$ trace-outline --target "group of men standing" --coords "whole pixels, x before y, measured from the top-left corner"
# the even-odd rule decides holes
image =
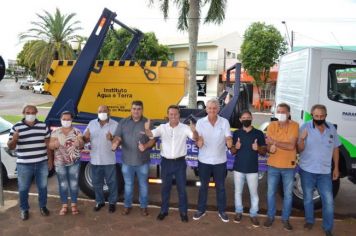
[[[161,192],[162,204],[157,220],[163,220],[168,215],[170,194],[173,178],[176,182],[178,193],[181,222],[188,222],[188,203],[186,189],[186,160],[187,151],[186,142],[187,138],[194,140],[199,148],[198,161],[198,170],[200,182],[197,210],[194,214],[193,220],[198,220],[206,214],[207,197],[210,178],[214,177],[218,215],[223,222],[228,222],[229,218],[225,212],[226,204],[225,180],[226,174],[227,150],[235,156],[234,169],[235,201],[235,223],[241,222],[243,213],[242,192],[245,180],[247,182],[251,199],[250,214],[251,223],[255,227],[261,225],[257,219],[259,202],[258,191],[258,155],[269,153],[268,164],[267,220],[263,223],[266,228],[272,227],[276,212],[275,201],[278,184],[281,178],[283,185],[283,200],[282,219],[284,230],[293,230],[289,220],[292,204],[292,190],[295,172],[297,151],[300,153],[299,166],[304,198],[306,229],[312,229],[314,222],[313,192],[316,187],[321,195],[323,210],[323,228],[327,235],[331,235],[333,224],[333,208],[332,179],[339,178],[338,161],[338,148],[340,144],[334,126],[326,121],[326,107],[318,104],[311,109],[312,120],[300,126],[290,119],[290,106],[284,103],[277,105],[276,116],[278,120],[269,124],[265,138],[263,133],[252,126],[252,114],[248,111],[242,111],[239,118],[243,127],[232,134],[227,120],[219,116],[219,101],[209,100],[206,108],[207,116],[188,126],[180,122],[180,108],[174,105],[168,107],[167,112],[168,122],[153,129],[149,120],[143,116],[143,104],[140,100],[132,102],[130,116],[118,122],[110,118],[110,112],[107,106],[99,106],[98,111],[98,118],[91,121],[84,132],[83,141],[91,143],[91,159],[93,183],[96,203],[93,211],[98,211],[105,206],[103,187],[105,181],[109,189],[109,213],[115,212],[118,193],[115,150],[120,146],[122,150],[122,172],[125,182],[123,215],[129,215],[132,208],[133,191],[135,174],[138,180],[141,215],[146,216],[150,214],[147,209],[148,201],[148,181],[150,154],[150,148],[156,143],[155,138],[161,138],[161,169],[162,183]],[[17,148],[18,177],[20,197],[21,219],[28,219],[28,192],[32,177],[35,176],[38,189],[41,214],[46,216],[50,214],[46,207],[47,185],[47,151],[46,147],[50,133],[48,127],[36,119],[37,108],[33,106],[28,106],[23,109],[24,119],[12,128],[8,145],[12,149]],[[332,158],[334,162],[334,169],[331,175],[331,169]],[[48,165],[51,169],[54,164],[49,161]]]

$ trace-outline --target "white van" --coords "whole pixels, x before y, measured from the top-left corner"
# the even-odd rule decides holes
[[[340,149],[340,171],[341,177],[349,177],[350,181],[356,184],[356,52],[322,48],[307,48],[302,50],[290,53],[283,56],[280,61],[278,75],[275,99],[275,105],[284,102],[291,106],[291,119],[301,124],[313,118],[310,113],[311,107],[315,104],[322,104],[326,106],[328,111],[327,120],[335,125],[342,145]],[[300,186],[298,175],[296,177],[297,181],[294,190],[294,200],[298,202],[297,204],[303,204],[302,200],[303,196]],[[334,196],[336,196],[340,182],[334,180]],[[315,203],[320,206],[319,194],[315,193]]]
[[[9,122],[0,117],[0,152],[2,164],[1,166],[3,173],[3,182],[6,183],[8,179],[18,178],[17,177],[16,162],[16,158],[15,151],[13,150],[9,150],[7,146],[7,143],[9,138],[9,134],[10,130],[13,125]]]

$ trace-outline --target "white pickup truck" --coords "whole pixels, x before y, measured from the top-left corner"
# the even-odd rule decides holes
[[[200,109],[205,109],[207,101],[209,101],[211,99],[217,99],[217,97],[211,96],[197,96],[197,108]],[[184,96],[178,105],[182,107],[187,107],[188,105],[188,95],[187,95],[185,96]]]

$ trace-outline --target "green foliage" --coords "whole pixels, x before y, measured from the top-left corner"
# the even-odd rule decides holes
[[[169,5],[171,1],[177,7],[178,11],[178,17],[177,28],[180,30],[188,30],[188,21],[189,19],[188,14],[190,6],[190,0],[158,0],[160,9],[163,13],[165,19],[168,18]],[[204,23],[212,23],[221,24],[225,18],[225,11],[227,0],[193,0],[195,1],[199,1],[199,16],[201,8],[208,4],[209,4],[208,10],[204,19]],[[150,4],[153,4],[155,0],[149,0]]]
[[[254,79],[257,87],[263,86],[268,82],[270,69],[272,67],[276,64],[279,57],[284,54],[287,50],[286,44],[283,38],[278,30],[272,25],[267,25],[264,23],[259,22],[255,22],[246,30],[244,36],[244,40],[241,47],[241,53],[238,58],[242,61],[243,67]]]
[[[51,63],[53,59],[65,60],[66,59],[74,59],[75,55],[70,45],[70,42],[75,40],[78,36],[74,33],[81,28],[77,26],[80,21],[74,21],[75,13],[72,13],[68,15],[62,14],[58,8],[53,15],[47,11],[44,11],[44,15],[36,14],[39,20],[31,22],[32,27],[26,32],[19,34],[19,40],[27,40],[29,43],[23,49],[18,57],[22,65],[26,65],[26,67],[30,68],[34,66],[36,69],[37,77],[44,79],[46,76]]]
[[[23,67],[26,68],[27,71],[35,72],[36,71],[35,64],[33,63],[28,63],[27,61],[28,57],[26,56],[30,54],[31,48],[35,42],[36,41],[30,40],[25,43],[21,51],[17,56],[17,61],[18,65]]]
[[[113,31],[109,31],[99,54],[98,59],[103,60],[115,60],[120,59],[120,57],[124,52],[132,37],[131,33],[124,29],[116,30],[117,38]],[[145,33],[143,38],[140,43],[138,48],[135,54],[135,60],[168,60],[168,55],[169,57],[170,52],[169,48],[163,45],[159,44],[158,40],[153,32],[148,32],[150,33]]]

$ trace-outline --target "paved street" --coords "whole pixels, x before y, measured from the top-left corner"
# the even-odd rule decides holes
[[[167,222],[173,224],[159,224],[154,220],[158,210],[153,206],[151,216],[145,220],[138,217],[138,211],[134,212],[129,218],[125,218],[118,214],[114,221],[105,223],[107,227],[106,235],[110,235],[110,229],[121,229],[125,232],[131,232],[125,235],[136,235],[147,232],[163,232],[152,230],[155,226],[164,231],[173,235],[183,235],[201,233],[208,235],[219,235],[236,232],[237,229],[243,233],[249,233],[255,235],[274,235],[283,232],[282,230],[273,231],[266,231],[262,228],[256,229],[251,229],[247,219],[244,223],[238,226],[232,223],[224,224],[217,219],[216,212],[210,213],[202,222],[193,222],[189,223],[190,226],[194,224],[194,227],[188,227],[191,231],[185,231],[187,227],[178,225],[176,230],[176,218],[178,218],[177,212],[173,213],[174,217],[168,217]],[[84,208],[84,212],[76,218],[69,216],[63,219],[57,215],[46,219],[39,217],[32,217],[31,223],[18,221],[18,210],[17,206],[4,213],[0,213],[0,235],[13,235],[18,234],[24,230],[29,230],[34,236],[42,228],[36,224],[40,222],[44,224],[43,228],[53,230],[54,235],[61,235],[62,231],[58,232],[54,222],[59,220],[59,225],[63,225],[68,224],[68,229],[74,230],[73,232],[81,233],[90,232],[95,235],[95,226],[105,221],[106,217],[106,213],[99,213],[97,217],[91,211],[93,203],[83,200],[81,203]],[[36,104],[42,104],[54,100],[52,96],[46,95],[34,94],[30,91],[17,89],[19,85],[12,81],[3,80],[0,84],[0,115],[9,114],[16,115],[20,114],[23,104],[29,102]],[[335,214],[337,219],[341,219],[344,221],[337,221],[337,228],[350,227],[355,227],[356,209],[356,186],[346,179],[342,179],[339,193],[335,200]],[[229,212],[234,212],[233,191],[233,182],[232,173],[229,173],[226,181],[227,191],[227,203]],[[259,189],[260,199],[260,213],[265,215],[266,209],[266,177],[260,181]],[[160,185],[150,185],[150,203],[154,206],[159,206],[160,202]],[[305,233],[302,227],[302,218],[294,219],[297,229],[292,235],[321,235],[320,224],[313,233]],[[198,187],[188,187],[189,206],[193,211],[196,207],[198,191]],[[57,180],[55,176],[49,179],[49,194],[54,195],[58,195]],[[214,189],[210,189],[208,201],[208,209],[215,211],[216,207],[215,194]],[[16,230],[4,231],[3,227],[11,219],[13,223],[21,226]],[[259,113],[254,115],[255,120],[257,124],[269,119],[268,115]],[[17,186],[16,180],[12,180],[4,187],[8,191],[17,191]],[[177,198],[176,189],[172,190],[171,202],[173,207],[177,207]],[[51,209],[57,211],[58,199],[50,198]],[[245,186],[245,193],[243,199],[245,206],[249,205],[249,197],[247,193],[247,189]],[[304,215],[302,211],[294,209],[291,215],[298,217]],[[6,195],[6,200],[13,199],[17,199],[16,194],[8,192]],[[192,170],[188,169],[187,171],[189,179],[196,179]],[[277,202],[277,209],[281,210],[281,199],[278,195]],[[38,214],[35,202],[32,198],[34,214]],[[49,109],[40,109],[41,115],[46,115]],[[350,235],[348,231],[341,231],[339,235]],[[152,166],[150,175],[154,176],[156,171]],[[36,189],[33,185],[31,192],[36,194]],[[79,197],[87,198],[82,192]],[[125,223],[125,220],[131,222],[132,220],[132,225]],[[138,202],[136,192],[135,197],[135,202]],[[320,217],[320,210],[315,213]],[[89,223],[84,227],[87,219]],[[279,230],[282,226],[278,223]],[[123,201],[121,195],[120,203]],[[175,227],[168,226],[175,224]],[[245,212],[249,212],[246,207]]]

